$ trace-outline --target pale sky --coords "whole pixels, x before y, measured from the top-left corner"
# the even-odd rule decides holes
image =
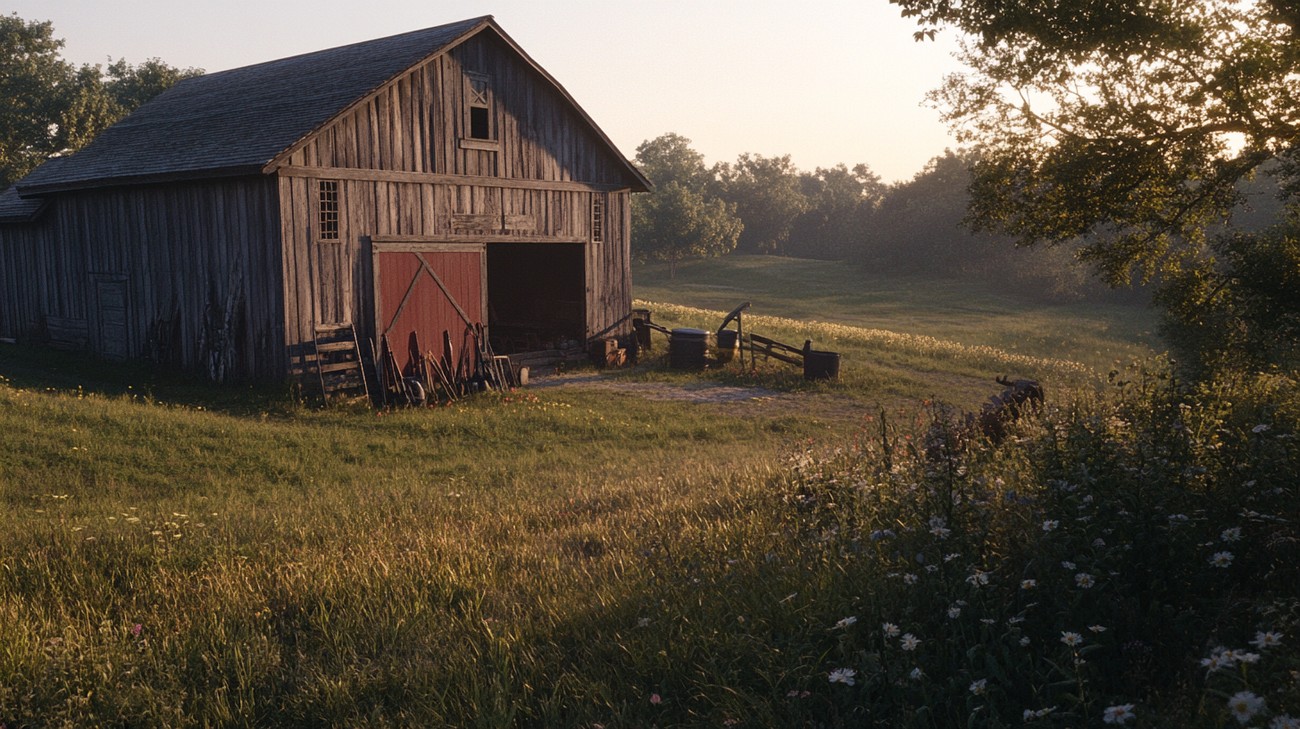
[[[934,43],[914,43],[912,22],[883,0],[423,0],[7,0],[0,9],[28,20],[52,20],[56,36],[65,39],[64,58],[75,63],[104,63],[110,58],[136,63],[156,56],[171,65],[217,71],[490,14],[538,63],[556,78],[630,159],[641,142],[671,131],[686,136],[709,162],[732,162],[743,152],[771,156],[789,154],[800,170],[865,163],[886,181],[908,180],[930,159],[954,144],[936,111],[923,105],[924,95],[960,66],[951,56],[955,43],[951,36]]]

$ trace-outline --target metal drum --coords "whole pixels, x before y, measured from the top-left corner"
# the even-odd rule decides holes
[[[700,370],[705,368],[708,339],[708,332],[703,330],[687,328],[672,329],[669,344],[669,364],[672,369],[691,370]]]
[[[719,363],[728,363],[734,359],[739,350],[739,331],[728,329],[718,330],[716,337],[716,357]]]
[[[803,365],[804,369],[804,378],[809,380],[826,379],[835,379],[839,376],[840,356],[839,352],[820,351],[808,349],[804,351]]]

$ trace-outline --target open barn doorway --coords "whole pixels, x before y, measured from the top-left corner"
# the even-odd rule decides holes
[[[584,245],[563,243],[492,243],[487,245],[489,329],[494,350],[499,354],[513,354],[551,350],[568,350],[582,347],[585,331],[585,291]]]

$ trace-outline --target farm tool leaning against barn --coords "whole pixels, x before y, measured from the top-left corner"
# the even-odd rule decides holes
[[[518,381],[508,357],[495,355],[481,322],[465,327],[460,353],[457,357],[450,332],[443,330],[443,354],[423,350],[416,332],[412,331],[408,338],[406,367],[399,367],[386,335],[381,338],[382,348],[379,354],[376,369],[380,384],[379,391],[382,406],[415,406],[450,403],[468,395],[488,389],[506,389],[518,386]]]

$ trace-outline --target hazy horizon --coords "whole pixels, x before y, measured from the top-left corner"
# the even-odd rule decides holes
[[[159,0],[142,0],[129,5],[89,3],[84,0],[12,0],[10,8],[26,21],[52,21],[65,60],[78,64],[124,59],[133,65],[154,57],[174,66],[218,71],[489,14],[544,68],[560,82],[630,159],[641,142],[671,131],[689,138],[709,162],[733,162],[742,152],[772,157],[789,154],[799,170],[864,163],[887,181],[909,180],[926,162],[955,144],[933,109],[922,106],[925,93],[960,67],[951,57],[953,37],[920,44],[912,40],[913,25],[884,0],[866,4],[845,0],[792,4],[777,1],[692,3],[684,0],[639,4],[578,1],[561,4],[508,0],[457,0],[431,7],[408,0],[377,0],[363,6],[333,2],[197,2],[179,5]]]

